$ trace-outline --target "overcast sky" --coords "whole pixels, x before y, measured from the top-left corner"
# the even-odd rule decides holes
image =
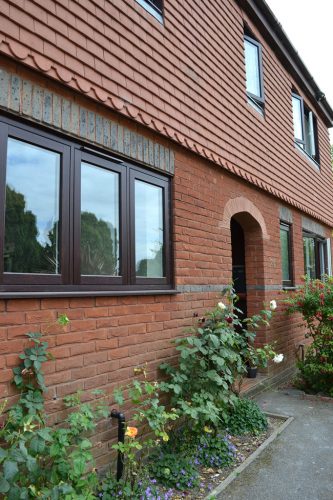
[[[320,89],[324,92],[329,103],[333,109],[333,0],[266,0],[266,1],[281,24],[288,37],[298,52],[301,58],[314,78]],[[331,141],[333,144],[333,129],[331,129]]]

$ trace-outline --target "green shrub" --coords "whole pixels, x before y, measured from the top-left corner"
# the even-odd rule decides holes
[[[189,336],[176,340],[177,348],[180,354],[179,359],[179,365],[175,367],[166,363],[161,364],[161,369],[165,371],[169,378],[167,382],[161,384],[161,388],[172,395],[172,403],[177,409],[180,415],[185,416],[191,428],[196,427],[200,429],[206,424],[218,427],[222,418],[227,416],[228,409],[236,401],[237,384],[246,372],[246,362],[255,355],[258,363],[276,355],[272,349],[257,349],[253,347],[256,329],[261,325],[268,325],[272,315],[271,310],[263,310],[258,314],[241,321],[242,311],[236,307],[238,298],[231,286],[224,292],[226,303],[220,302],[213,311],[209,312],[201,320],[197,328],[192,329]],[[276,308],[276,302],[272,300],[271,305],[272,310]]]
[[[258,434],[267,429],[268,423],[265,415],[256,402],[248,399],[238,398],[234,404],[234,407],[230,409],[228,416],[225,420],[225,424],[231,435]]]
[[[235,459],[235,452],[236,450],[234,446],[228,439],[226,435],[222,433],[208,433],[206,432],[201,435],[196,445],[194,463],[199,464],[205,467],[219,468],[231,466]]]
[[[7,413],[4,425],[0,432],[0,442],[6,443],[0,449],[0,498],[11,500],[37,498],[51,499],[84,500],[94,499],[98,480],[96,473],[93,469],[92,445],[85,433],[94,429],[98,418],[108,414],[103,404],[94,408],[90,405],[81,403],[78,395],[65,398],[65,405],[72,410],[64,422],[64,427],[47,427],[44,411],[44,391],[46,390],[42,370],[42,363],[51,357],[47,351],[47,342],[42,342],[40,333],[29,333],[30,347],[25,349],[20,357],[22,361],[19,367],[14,368],[14,383],[21,392],[19,400]],[[60,317],[59,322],[64,325],[68,321],[66,317]]]
[[[193,488],[198,487],[200,483],[199,473],[193,458],[186,455],[176,453],[167,447],[165,449],[162,445],[160,449],[155,451],[151,456],[149,462],[149,470],[150,476],[155,478],[160,484],[170,488],[175,488],[179,490],[187,490]]]
[[[97,496],[103,500],[111,500],[115,499],[124,500],[154,500],[152,499],[168,500],[172,498],[172,490],[162,493],[157,485],[157,481],[155,479],[143,478],[136,482],[134,486],[128,481],[123,480],[117,481],[114,476],[107,476],[103,482],[102,489]]]
[[[306,352],[305,361],[301,360],[297,363],[302,381],[302,386],[307,392],[323,393],[333,397],[333,278],[326,276],[323,281],[306,279],[305,284],[286,301],[289,313],[300,312],[307,326],[307,330],[306,337],[312,339],[312,343]]]

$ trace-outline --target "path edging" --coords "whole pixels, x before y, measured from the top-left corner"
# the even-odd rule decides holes
[[[279,418],[280,419],[285,420],[283,424],[276,429],[246,460],[230,473],[228,477],[224,480],[213,490],[203,500],[209,500],[215,497],[225,490],[230,483],[238,477],[240,473],[244,470],[266,449],[286,428],[294,419],[294,417],[268,412],[264,413],[269,417]]]

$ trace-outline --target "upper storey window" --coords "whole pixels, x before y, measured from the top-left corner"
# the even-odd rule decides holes
[[[163,21],[163,0],[137,0],[138,3],[143,7],[158,20],[162,23]]]
[[[249,102],[251,104],[262,114],[264,107],[263,75],[262,64],[262,54],[261,45],[255,40],[246,34],[244,37],[245,58],[246,80],[246,89]]]
[[[306,107],[302,98],[296,94],[292,94],[293,115],[294,129],[294,135],[295,143],[311,158],[319,164],[319,157],[317,143],[317,124],[316,119],[312,112]]]

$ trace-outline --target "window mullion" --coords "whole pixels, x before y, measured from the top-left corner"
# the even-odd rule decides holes
[[[131,240],[131,229],[130,225],[131,217],[131,207],[130,184],[130,173],[128,168],[124,168],[121,174],[120,183],[121,183],[120,192],[120,253],[121,273],[123,280],[123,285],[127,285],[131,284],[131,249],[132,245]]]
[[[0,234],[4,236],[1,238],[2,242],[0,249],[0,282],[3,283],[4,259],[4,248],[5,214],[6,187],[6,171],[7,151],[8,129],[8,125],[4,123],[0,123],[0,190]]]
[[[127,226],[128,234],[128,262],[129,264],[128,269],[128,273],[129,283],[133,285],[136,281],[135,264],[135,256],[136,252],[135,243],[135,185],[135,171],[131,168],[128,175],[128,182],[127,197],[128,201],[127,205],[128,209],[128,222]]]

